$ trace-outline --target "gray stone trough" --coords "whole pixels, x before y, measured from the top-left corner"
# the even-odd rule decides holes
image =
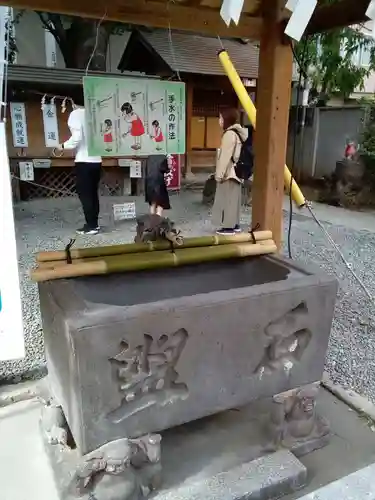
[[[323,371],[337,290],[336,280],[320,272],[277,257],[258,257],[161,270],[53,281],[39,284],[40,299],[52,402],[45,410],[43,431],[48,447],[59,447],[60,463],[65,452],[69,463],[59,468],[62,498],[96,498],[100,500],[124,500],[143,497],[160,485],[160,451],[162,431],[268,398],[273,400],[267,418],[262,418],[263,442],[257,457],[284,447],[300,455],[325,444],[329,434],[328,423],[315,414],[315,397]],[[117,497],[116,484],[121,492]]]

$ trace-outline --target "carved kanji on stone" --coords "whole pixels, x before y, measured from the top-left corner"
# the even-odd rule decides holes
[[[277,370],[282,369],[288,370],[292,368],[295,363],[300,360],[311,339],[311,333],[308,328],[309,322],[307,305],[302,301],[298,306],[288,312],[280,318],[269,323],[265,329],[266,344],[264,356],[254,372],[261,375],[264,373],[272,373]]]
[[[177,383],[178,374],[175,368],[188,338],[188,332],[184,329],[180,329],[169,336],[163,335],[155,341],[150,335],[145,334],[143,343],[132,348],[126,340],[121,342],[121,351],[110,360],[115,370],[115,377],[122,395],[122,405],[110,413],[108,417],[117,423],[153,405],[159,405],[163,406],[178,399],[185,399],[188,395],[188,389],[185,383]]]

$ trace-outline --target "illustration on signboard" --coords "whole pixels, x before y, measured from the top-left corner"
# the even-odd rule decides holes
[[[123,134],[124,139],[129,133],[134,140],[134,143],[130,147],[135,150],[142,150],[142,137],[145,133],[144,125],[142,120],[139,116],[134,110],[132,105],[128,101],[121,106],[122,116],[129,125],[128,131]]]
[[[84,88],[89,155],[102,156],[146,156],[154,154],[185,154],[185,85],[180,82],[173,82],[142,78],[114,78],[92,77],[84,77]]]
[[[112,132],[113,128],[112,120],[108,119],[105,119],[102,125],[101,131],[102,133],[103,139],[105,146],[105,150],[108,152],[112,152],[113,148],[112,146],[113,140],[113,136]]]
[[[156,144],[156,150],[158,151],[162,151],[163,149],[162,144],[164,141],[164,136],[158,120],[154,120],[152,123],[152,130],[151,137],[154,141]]]

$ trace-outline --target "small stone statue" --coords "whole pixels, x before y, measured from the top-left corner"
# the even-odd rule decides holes
[[[142,500],[160,484],[160,449],[161,435],[150,435],[136,439],[121,439],[113,441],[86,455],[82,464],[78,466],[70,485],[68,494],[70,499],[81,498],[88,500]]]
[[[292,450],[296,446],[308,443],[314,441],[315,443],[320,439],[329,435],[330,430],[328,422],[317,414],[316,409],[316,399],[319,389],[318,385],[315,384],[274,396],[270,422],[270,427],[272,442],[272,447],[276,449],[281,446]],[[315,445],[314,449],[320,446]]]
[[[48,444],[57,445],[67,446],[68,435],[67,428],[66,420],[61,407],[49,403],[42,408],[41,425],[42,431]]]
[[[137,233],[134,239],[135,244],[144,242],[165,240],[170,241],[172,245],[180,246],[183,242],[183,240],[179,232],[175,228],[173,222],[168,219],[155,214],[150,214],[139,217],[137,220]]]

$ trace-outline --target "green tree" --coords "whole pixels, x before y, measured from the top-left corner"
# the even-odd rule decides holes
[[[48,30],[54,37],[60,50],[67,68],[82,69],[87,69],[97,71],[106,71],[109,40],[111,34],[121,34],[127,29],[127,25],[109,21],[103,21],[72,16],[63,15],[52,13],[35,11],[44,29]],[[21,10],[13,22],[14,25],[19,23],[25,10]],[[13,39],[15,51],[17,51],[16,43]]]
[[[296,57],[302,68],[302,72],[307,74],[313,97],[318,101],[323,103],[333,96],[339,96],[347,100],[356,89],[363,89],[365,80],[375,68],[375,43],[372,37],[364,33],[364,26],[342,28],[304,38],[296,45]],[[366,66],[361,65],[359,55],[366,51],[369,57]]]

